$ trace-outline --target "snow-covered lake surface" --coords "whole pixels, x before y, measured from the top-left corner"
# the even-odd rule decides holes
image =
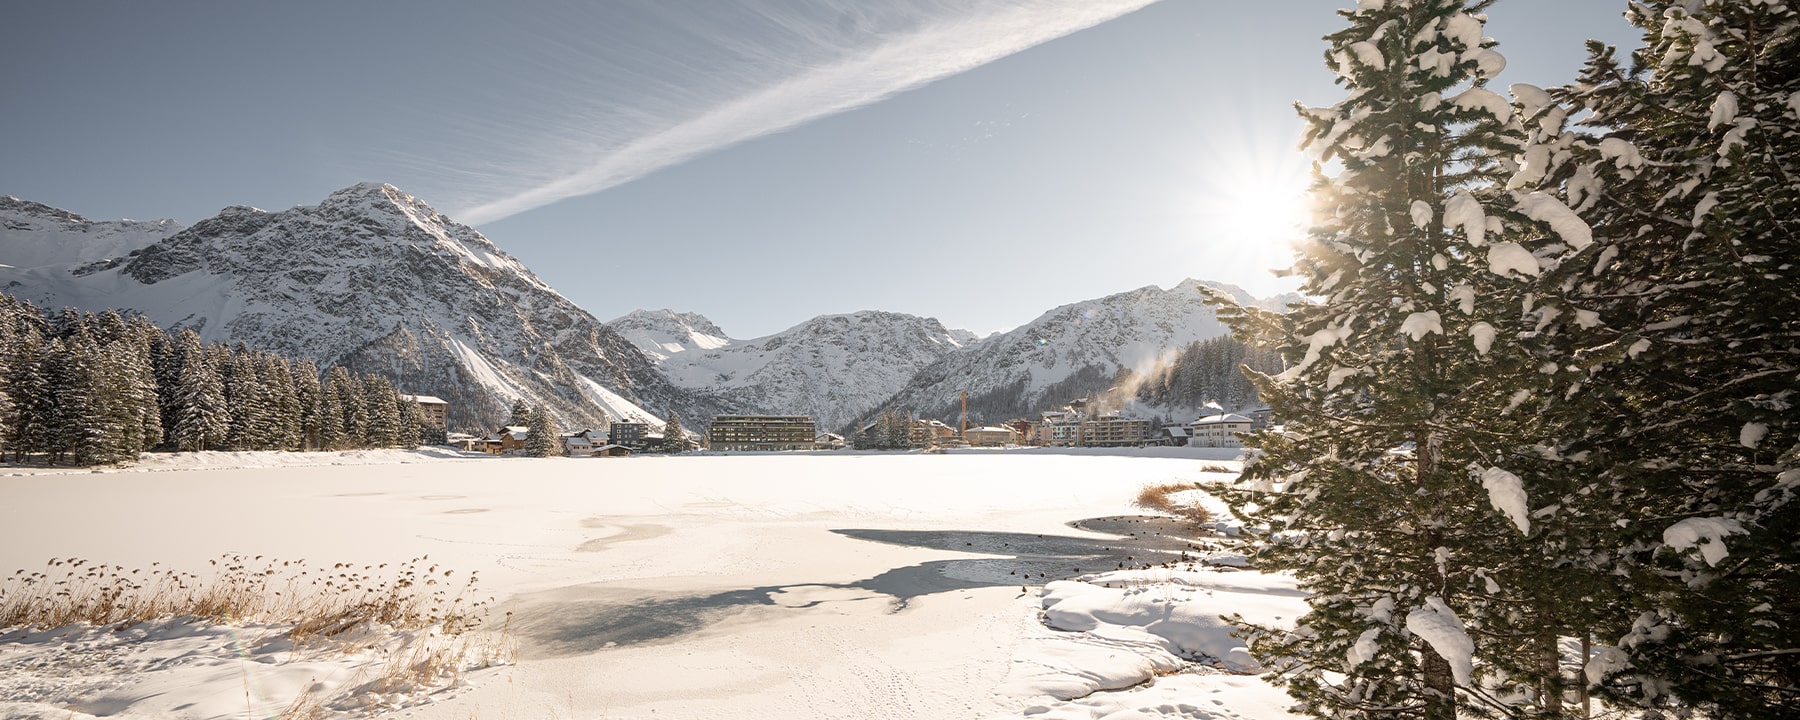
[[[50,558],[76,558],[128,568],[164,567],[206,573],[209,561],[231,552],[323,565],[397,563],[423,555],[444,568],[479,573],[482,593],[497,597],[488,626],[507,622],[519,648],[516,664],[476,671],[391,716],[417,718],[1285,718],[1286,695],[1258,680],[1217,615],[1239,613],[1259,622],[1289,622],[1305,608],[1290,579],[1233,569],[1119,569],[1205,553],[1161,534],[1168,524],[1117,518],[1142,515],[1130,500],[1148,483],[1221,481],[1219,451],[1155,449],[1140,453],[972,452],[944,454],[796,454],[568,459],[485,458],[430,451],[327,454],[227,453],[150,456],[136,468],[102,472],[0,469],[0,573],[40,570]],[[140,630],[133,636],[73,627],[57,633],[0,635],[0,717],[272,717],[303,687],[342,688],[360,671],[355,659],[299,659],[243,643],[234,629]]]

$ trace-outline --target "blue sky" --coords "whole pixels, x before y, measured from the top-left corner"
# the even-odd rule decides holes
[[[961,0],[624,0],[503,5],[405,0],[374,3],[93,2],[15,3],[0,31],[0,131],[8,140],[0,191],[102,219],[172,217],[191,224],[235,203],[277,209],[313,202],[358,181],[388,181],[478,228],[565,294],[604,320],[643,306],[702,312],[736,338],[769,334],[818,314],[880,309],[926,315],[982,333],[1013,327],[1054,306],[1191,276],[1237,283],[1261,295],[1284,289],[1262,269],[1280,261],[1284,198],[1304,180],[1293,101],[1327,105],[1342,96],[1322,62],[1323,35],[1342,26],[1334,0]],[[1612,0],[1500,0],[1487,28],[1510,63],[1498,81],[1552,85],[1574,78],[1587,37],[1628,44],[1634,36]]]

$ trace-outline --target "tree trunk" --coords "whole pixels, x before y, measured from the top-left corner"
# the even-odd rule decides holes
[[[1425,720],[1456,720],[1456,706],[1454,676],[1449,662],[1441,656],[1427,643],[1421,642],[1422,668],[1422,679],[1425,689],[1423,695],[1424,705],[1421,717]]]
[[[1557,636],[1552,633],[1540,637],[1538,642],[1541,703],[1546,717],[1559,718],[1563,716],[1563,699],[1564,679],[1560,673],[1560,659]]]

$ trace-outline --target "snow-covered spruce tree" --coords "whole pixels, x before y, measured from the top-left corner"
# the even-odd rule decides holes
[[[672,409],[668,413],[665,421],[664,436],[661,451],[667,453],[681,453],[687,451],[687,440],[678,413]]]
[[[1562,514],[1584,513],[1594,529],[1579,543],[1585,562],[1622,579],[1597,631],[1609,647],[1605,691],[1617,698],[1681,708],[1699,707],[1727,717],[1783,717],[1800,697],[1800,503],[1793,497],[1800,484],[1800,332],[1794,329],[1800,314],[1800,13],[1790,2],[1650,1],[1632,4],[1628,18],[1643,31],[1644,45],[1623,68],[1611,48],[1590,43],[1591,58],[1578,83],[1552,93],[1568,107],[1542,102],[1541,125],[1587,110],[1588,132],[1543,133],[1527,152],[1545,162],[1518,183],[1562,192],[1595,228],[1595,245],[1548,276],[1570,313],[1543,361],[1567,367],[1541,411],[1556,431],[1542,440],[1543,475],[1577,478],[1582,494],[1561,504]]]
[[[222,381],[213,364],[213,356],[202,343],[197,333],[187,328],[178,335],[176,345],[181,369],[172,391],[175,423],[170,430],[170,438],[179,449],[189,451],[213,449],[223,446],[230,427],[230,417]]]
[[[269,426],[269,448],[290,451],[303,449],[300,428],[301,408],[296,383],[288,360],[280,356],[259,352],[258,375],[262,383],[268,390]]]
[[[309,360],[302,360],[294,365],[293,374],[298,426],[301,450],[318,450],[324,448],[324,420],[326,416],[323,404],[322,389],[316,364]]]
[[[1546,552],[1533,541],[1527,488],[1509,467],[1514,436],[1537,421],[1512,410],[1520,391],[1537,383],[1537,361],[1526,342],[1556,310],[1535,303],[1535,280],[1561,253],[1591,244],[1588,229],[1554,196],[1508,190],[1525,134],[1508,101],[1483,86],[1505,63],[1482,33],[1481,2],[1366,0],[1344,14],[1350,27],[1329,37],[1328,62],[1350,94],[1334,107],[1300,110],[1310,126],[1304,144],[1316,155],[1315,220],[1295,266],[1305,292],[1324,299],[1282,317],[1244,310],[1213,292],[1222,316],[1248,344],[1280,349],[1289,367],[1277,376],[1254,374],[1261,397],[1287,425],[1249,437],[1255,458],[1227,497],[1237,514],[1268,528],[1255,559],[1264,568],[1293,571],[1312,594],[1298,629],[1246,628],[1251,649],[1311,714],[1453,719],[1460,711],[1551,717],[1561,712],[1555,675],[1556,617],[1534,572]]]
[[[396,447],[408,449],[415,448],[421,444],[425,433],[432,430],[424,420],[418,403],[411,399],[401,399],[399,403],[399,424],[396,435]]]
[[[525,455],[532,457],[548,457],[560,454],[560,428],[546,407],[541,406],[528,412],[526,421],[527,433],[523,450]]]
[[[250,351],[241,345],[231,353],[229,362],[220,369],[231,419],[226,437],[226,446],[233,450],[267,450],[269,415],[268,394],[259,377],[256,360]]]
[[[523,398],[515,400],[511,408],[508,419],[503,423],[503,427],[519,427],[528,426],[533,411]]]
[[[353,448],[361,439],[361,423],[356,420],[357,416],[363,414],[363,405],[360,386],[345,368],[333,365],[327,370],[321,383],[320,450],[337,450]]]
[[[386,378],[375,375],[366,375],[363,379],[366,413],[368,418],[363,445],[376,448],[396,447],[398,439],[401,420],[398,394]]]

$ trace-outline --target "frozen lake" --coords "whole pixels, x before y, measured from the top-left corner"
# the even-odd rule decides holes
[[[1129,502],[1147,483],[1217,481],[1197,452],[1159,451],[1164,457],[1004,452],[947,454],[713,455],[611,459],[492,459],[373,453],[337,457],[244,455],[164,459],[127,471],[23,474],[0,478],[0,570],[41,568],[47,559],[73,557],[131,568],[154,564],[204,571],[208,560],[229,553],[330,563],[397,563],[423,554],[444,568],[479,573],[482,592],[499,598],[490,623],[508,613],[520,648],[517,665],[477,672],[466,683],[406,712],[413,718],[601,717],[744,718],[976,718],[1070,709],[1039,694],[1067,636],[1042,625],[1039,594],[1043,583],[1144,560],[1153,530],[1115,523],[1080,531],[1072,521],[1142,513]],[[1235,702],[1168,714],[1172,717],[1269,717],[1270,690],[1250,677],[1224,674],[1209,681]],[[220,683],[242,718],[253,671],[238,667],[240,678]],[[125,714],[207,716],[163,707],[152,697],[125,704]],[[279,467],[293,461],[350,464]]]

